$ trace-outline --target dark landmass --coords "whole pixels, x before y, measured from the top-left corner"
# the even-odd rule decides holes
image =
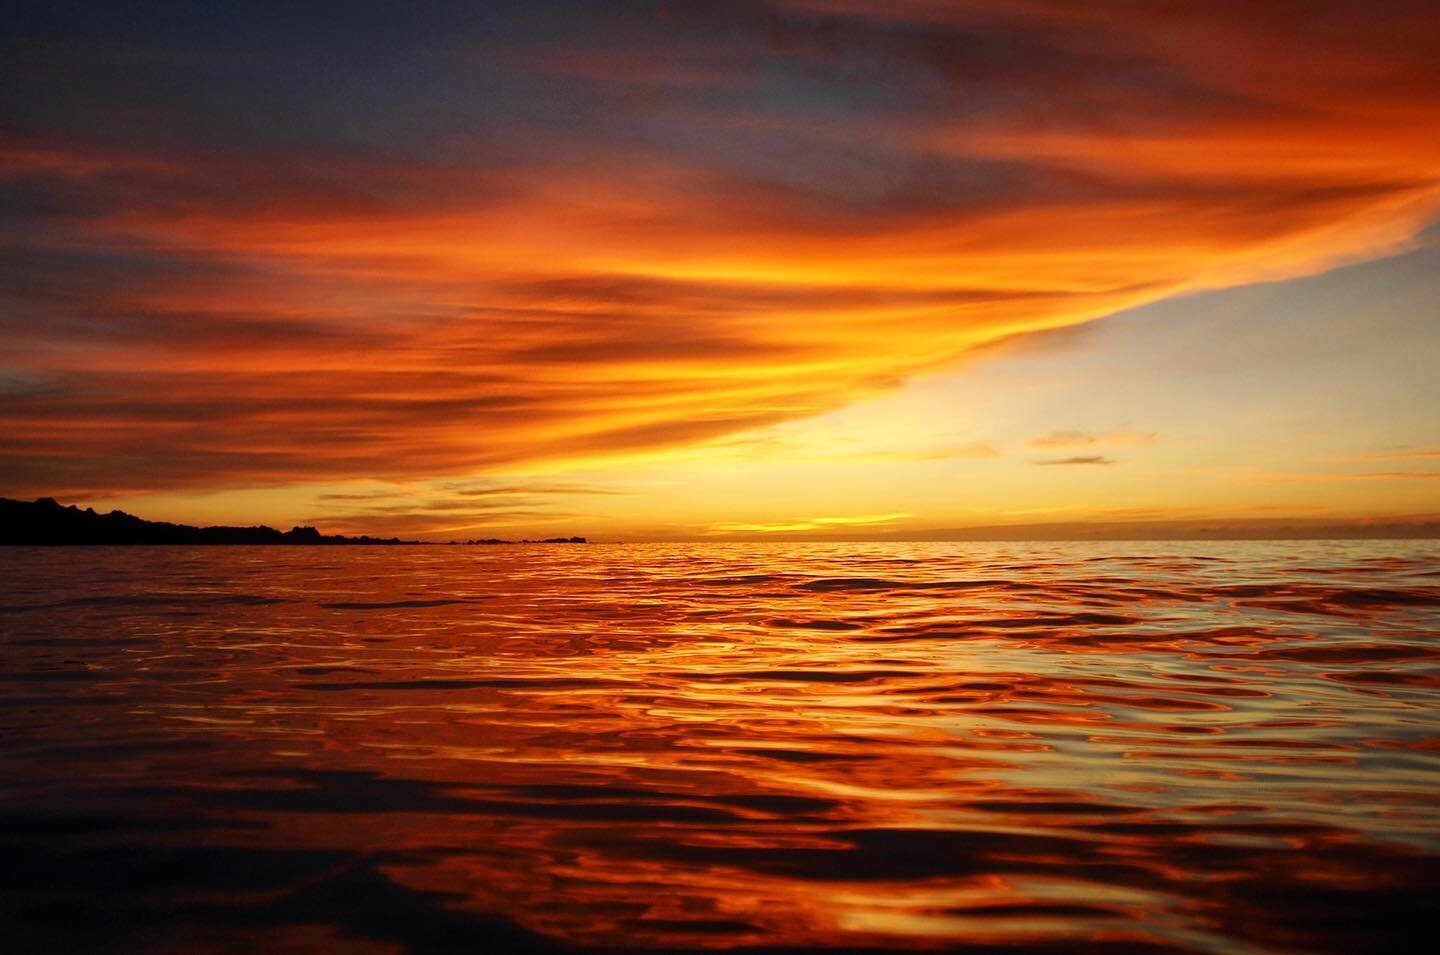
[[[284,533],[268,526],[237,527],[219,526],[202,527],[145,520],[118,510],[103,514],[93,510],[61,505],[49,497],[30,502],[0,498],[0,545],[315,545],[390,545],[423,543],[395,538],[385,539],[364,536],[322,535],[316,528],[297,526]]]

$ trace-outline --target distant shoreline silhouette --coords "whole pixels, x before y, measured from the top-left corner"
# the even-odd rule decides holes
[[[323,535],[315,527],[297,526],[285,532],[263,525],[244,527],[218,526],[197,527],[190,525],[149,521],[118,510],[107,513],[60,504],[52,498],[41,498],[31,502],[0,498],[0,544],[13,545],[234,545],[272,544],[285,545],[386,545],[423,543],[396,538],[384,539],[365,536]]]
[[[432,543],[415,540],[322,534],[312,526],[296,526],[284,532],[265,525],[244,527],[224,526],[196,526],[146,520],[118,510],[100,514],[92,508],[60,505],[54,498],[40,498],[32,502],[0,498],[0,545],[46,546],[123,545],[408,545]],[[584,537],[563,537],[540,540],[513,541],[496,539],[470,540],[466,544],[550,543],[587,543]]]

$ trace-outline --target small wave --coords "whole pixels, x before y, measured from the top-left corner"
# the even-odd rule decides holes
[[[1325,598],[1328,602],[1348,606],[1366,607],[1381,606],[1440,606],[1440,590],[1412,590],[1377,588],[1352,588],[1335,593]]]
[[[909,581],[880,578],[820,578],[796,585],[796,589],[815,592],[848,591],[929,590],[964,590],[1000,586],[999,582],[992,580]]]
[[[467,679],[421,678],[406,680],[366,681],[321,681],[303,682],[292,684],[299,689],[333,692],[355,690],[380,691],[447,691],[492,688],[506,689],[591,687],[614,686],[616,682],[582,678],[516,678]]]
[[[734,587],[781,582],[792,579],[791,577],[771,574],[749,574],[745,575],[699,578],[687,578],[684,582],[688,585],[723,587]]]
[[[1283,660],[1310,663],[1350,663],[1354,664],[1381,663],[1404,660],[1440,659],[1440,647],[1396,644],[1363,643],[1345,642],[1266,648],[1247,653],[1231,655],[1237,658],[1264,660]]]
[[[850,631],[863,629],[863,625],[840,620],[800,620],[780,618],[772,618],[766,621],[766,625],[773,628],[786,629],[800,629],[830,631]]]
[[[818,669],[792,669],[725,671],[690,675],[691,679],[706,681],[767,681],[833,683],[865,683],[894,678],[913,677],[922,674],[909,670],[862,670],[850,671]]]

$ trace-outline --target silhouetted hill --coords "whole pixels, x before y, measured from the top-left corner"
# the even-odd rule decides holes
[[[364,536],[322,535],[313,527],[295,527],[285,533],[267,526],[239,527],[216,526],[204,527],[148,521],[118,510],[103,514],[93,510],[61,505],[49,497],[30,502],[0,498],[0,545],[158,545],[163,544],[218,545],[274,544],[283,545],[371,545],[417,543],[396,538],[383,539]]]

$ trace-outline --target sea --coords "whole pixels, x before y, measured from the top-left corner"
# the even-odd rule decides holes
[[[1440,924],[1440,541],[1269,542],[608,544],[531,546],[0,548],[0,945],[6,952],[1066,952],[1400,952],[1428,950]]]

